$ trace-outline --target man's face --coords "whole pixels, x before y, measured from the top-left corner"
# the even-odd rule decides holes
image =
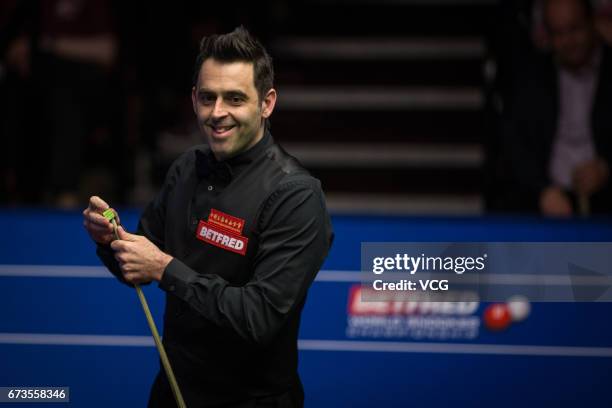
[[[559,0],[548,2],[544,14],[552,46],[560,64],[570,69],[579,69],[589,62],[595,45],[595,37],[593,25],[580,4],[577,0]]]
[[[224,160],[248,149],[257,143],[263,136],[264,131],[263,120],[271,115],[276,99],[276,92],[272,88],[260,101],[254,82],[254,71],[252,63],[242,62],[233,62],[227,63],[208,58],[202,65],[196,86],[192,89],[192,99],[193,107],[197,117],[199,126],[206,138],[215,157],[219,160]]]

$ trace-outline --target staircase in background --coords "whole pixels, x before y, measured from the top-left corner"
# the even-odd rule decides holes
[[[277,110],[272,119],[273,134],[288,151],[300,159],[313,174],[322,180],[330,208],[338,212],[365,212],[474,215],[483,212],[483,174],[485,137],[484,92],[485,33],[495,12],[495,1],[460,0],[414,1],[407,0],[307,1],[289,2],[269,44],[277,71],[276,85],[279,95]]]

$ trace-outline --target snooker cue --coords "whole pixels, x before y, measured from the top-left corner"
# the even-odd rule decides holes
[[[157,349],[176,401],[179,408],[186,408],[186,406],[181,393],[168,358],[162,343],[145,297],[143,292],[138,284],[134,284],[138,296],[141,304],[154,339],[155,344]],[[119,240],[117,229],[118,228],[114,213],[110,208],[102,214],[112,223],[113,228],[113,232],[116,240]]]

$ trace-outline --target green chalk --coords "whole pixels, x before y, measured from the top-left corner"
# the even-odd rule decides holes
[[[115,215],[113,211],[109,208],[110,209],[105,210],[102,215],[109,221],[112,221],[115,217]]]

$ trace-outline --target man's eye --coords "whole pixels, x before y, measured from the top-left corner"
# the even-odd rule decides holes
[[[201,95],[200,98],[201,103],[206,104],[214,104],[215,100],[216,99],[214,95],[209,95],[203,94],[205,95]]]
[[[235,97],[231,97],[230,100],[231,103],[237,105],[242,103],[243,101],[244,100],[240,97],[236,96]]]

